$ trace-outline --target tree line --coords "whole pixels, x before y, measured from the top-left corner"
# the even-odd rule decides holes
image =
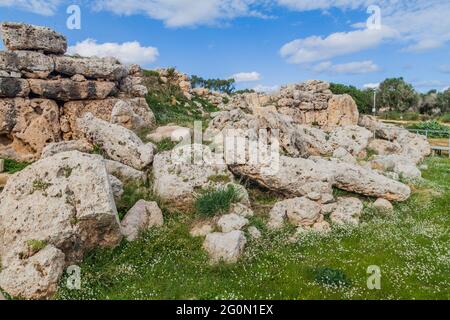
[[[389,78],[384,81],[378,86],[376,104],[378,113],[414,113],[419,115],[438,116],[443,115],[450,112],[450,88],[442,92],[435,90],[431,90],[426,93],[421,93],[416,91],[413,86],[401,78]],[[349,86],[341,84],[331,83],[331,91],[335,94],[348,94],[352,96],[356,102],[361,113],[372,113],[374,95],[372,89],[359,89],[353,86]]]

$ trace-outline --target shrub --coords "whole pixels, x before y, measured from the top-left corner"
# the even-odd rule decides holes
[[[449,137],[450,132],[450,128],[448,126],[441,124],[438,122],[434,120],[430,121],[428,121],[415,124],[407,127],[408,129],[417,130],[429,130],[432,132],[429,132],[428,137],[435,138],[445,138]]]
[[[379,115],[380,119],[391,120],[399,120],[412,121],[416,121],[420,120],[422,116],[419,113],[415,112],[408,112],[392,111],[388,111]]]
[[[230,185],[225,188],[220,188],[216,190],[210,190],[205,192],[198,196],[195,202],[195,208],[198,214],[205,216],[213,216],[219,213],[223,213],[227,212],[230,208],[231,204],[239,201],[242,196],[235,186]]]
[[[445,123],[450,123],[450,111],[449,113],[445,113],[445,114],[441,116],[440,121],[444,122]]]
[[[314,280],[318,283],[322,285],[337,287],[346,287],[352,285],[346,274],[342,270],[329,268],[319,268],[314,271]]]

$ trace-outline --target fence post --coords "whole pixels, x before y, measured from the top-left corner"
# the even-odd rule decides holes
[[[0,173],[3,173],[5,169],[5,163],[4,159],[0,159]]]

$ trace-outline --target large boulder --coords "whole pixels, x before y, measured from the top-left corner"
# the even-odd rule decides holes
[[[352,126],[347,126],[339,127],[333,130],[329,138],[329,142],[333,148],[333,149],[337,149],[341,147],[348,151],[348,152],[354,156],[357,156],[364,152],[368,145],[369,141],[373,134],[365,128],[354,125]]]
[[[155,116],[149,108],[145,99],[141,98],[126,99],[108,98],[103,100],[72,101],[65,103],[62,109],[61,122],[61,128],[65,139],[79,139],[83,134],[77,130],[76,123],[77,119],[88,113],[92,113],[96,117],[109,122],[114,122],[134,131],[153,127],[155,123]],[[128,114],[123,113],[124,108],[128,110]]]
[[[324,202],[328,201],[333,198],[332,194],[333,176],[329,171],[319,167],[314,161],[308,159],[280,156],[278,170],[275,172],[265,172],[259,165],[234,165],[229,167],[236,175],[246,177],[253,181],[270,190],[289,196],[306,196],[312,194],[319,194],[319,198]]]
[[[213,161],[210,156],[209,149],[207,146],[195,144],[182,146],[170,151],[162,152],[156,155],[153,163],[154,189],[155,193],[163,199],[180,208],[192,207],[193,202],[199,191],[209,189],[215,189],[227,186],[235,180],[232,174],[224,163]]]
[[[27,78],[47,78],[54,69],[54,63],[52,58],[39,52],[29,51],[17,51],[13,52],[7,51],[0,51],[0,77],[8,77],[19,78],[23,76]]]
[[[327,114],[328,115],[326,128],[330,129],[342,126],[357,126],[359,118],[359,114],[357,106],[355,102],[351,96],[345,94],[343,95],[335,95],[328,101],[328,105]]]
[[[137,185],[146,183],[147,179],[146,174],[142,171],[137,170],[131,167],[116,161],[105,159],[106,168],[109,174],[114,176],[124,183],[127,184],[137,184]]]
[[[52,143],[49,144],[44,147],[42,153],[41,158],[47,158],[62,152],[74,151],[78,151],[84,153],[92,153],[94,149],[92,145],[83,139],[79,139],[81,140],[64,141]]]
[[[109,123],[103,120],[95,118],[92,114],[88,113],[77,120],[77,127],[92,144],[100,147],[110,159],[115,160],[139,170],[144,169],[152,163],[154,155],[154,148],[152,144],[144,144],[136,134],[129,130],[121,126]]]
[[[67,41],[65,37],[47,27],[36,26],[20,23],[5,22],[0,25],[0,34],[3,40],[5,47],[11,50],[30,50],[43,51],[47,53],[64,54],[67,49]]]
[[[369,149],[373,151],[378,155],[387,155],[396,154],[400,152],[401,151],[401,147],[399,143],[397,142],[393,142],[381,139],[374,139],[369,143],[368,148]]]
[[[419,178],[421,177],[421,171],[416,167],[415,161],[413,157],[409,156],[398,155],[392,154],[393,155],[377,156],[369,163],[372,169],[397,173],[399,175],[404,178],[410,179]]]
[[[316,165],[322,169],[329,172],[333,177],[334,185],[340,189],[364,195],[383,198],[392,201],[404,201],[408,199],[411,193],[411,189],[406,185],[388,178],[370,169],[362,167],[358,165],[350,163],[337,161],[330,161],[322,159],[316,159]]]
[[[28,161],[38,159],[45,145],[52,142],[57,142],[61,140],[61,133],[59,121],[59,107],[54,101],[43,99],[27,99],[17,98],[15,99],[0,99],[0,157],[9,158],[19,161]]]
[[[19,62],[17,56],[14,52],[6,51],[0,51],[0,77],[11,78],[19,78],[21,77],[21,73],[19,68],[18,65]]]
[[[0,98],[9,98],[24,97],[28,97],[30,91],[30,87],[28,81],[23,79],[15,78],[0,78]]]
[[[228,263],[236,263],[242,254],[247,241],[243,232],[236,230],[228,233],[211,233],[207,235],[203,245],[203,247],[208,254],[212,263],[217,263],[221,262]]]
[[[83,57],[61,56],[54,56],[55,66],[55,71],[68,76],[81,75],[89,79],[103,79],[111,81],[119,81],[128,75],[128,71],[126,67],[120,63],[116,58],[105,58],[91,57],[87,58]]]
[[[87,81],[79,82],[68,79],[49,80],[35,79],[30,79],[29,82],[31,92],[42,97],[62,101],[80,100],[99,99],[104,99],[110,95],[114,94],[116,90],[116,85],[114,82],[100,81]]]
[[[217,224],[221,231],[225,233],[230,232],[236,230],[240,230],[249,223],[248,219],[234,213],[230,213],[232,214],[227,214],[222,216],[218,221]]]
[[[0,252],[2,268],[0,275],[0,285],[5,291],[16,294],[14,283],[22,283],[21,287],[36,288],[36,290],[21,292],[22,298],[46,298],[53,292],[41,291],[42,287],[53,288],[62,272],[62,265],[66,266],[80,261],[87,252],[97,247],[112,247],[118,244],[122,238],[118,216],[108,175],[102,157],[73,151],[58,154],[38,161],[18,173],[9,181],[0,196]],[[46,266],[43,270],[54,270],[54,274],[46,276],[44,271],[39,277],[34,277],[26,271],[35,264],[33,259]],[[36,255],[49,245],[59,250],[64,257],[62,264],[59,252],[51,248],[51,254]],[[24,270],[24,273],[15,273],[16,281],[11,283],[9,279],[14,270]]]

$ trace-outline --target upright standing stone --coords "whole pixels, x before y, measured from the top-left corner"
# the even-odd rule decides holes
[[[0,159],[0,173],[3,173],[5,169],[5,163],[4,159]]]

